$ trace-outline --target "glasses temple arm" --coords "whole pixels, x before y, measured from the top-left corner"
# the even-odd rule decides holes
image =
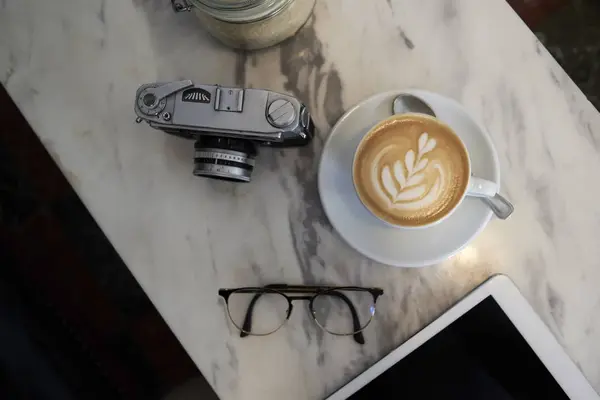
[[[245,337],[250,335],[246,332],[251,332],[252,322],[252,315],[255,304],[263,293],[256,293],[250,302],[244,320],[242,327],[242,329],[240,332],[240,337]]]
[[[360,320],[359,320],[357,312],[350,299],[344,294],[340,292],[334,290],[327,292],[321,294],[336,296],[342,299],[348,306],[351,312],[354,330],[357,331],[353,335],[355,341],[360,344],[365,344],[365,340],[361,330]]]

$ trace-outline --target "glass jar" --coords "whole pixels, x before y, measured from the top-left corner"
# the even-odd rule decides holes
[[[312,12],[316,0],[171,0],[175,11],[189,11],[193,9],[205,28],[214,36],[228,46],[240,49],[259,49],[274,45],[294,35],[305,23]]]

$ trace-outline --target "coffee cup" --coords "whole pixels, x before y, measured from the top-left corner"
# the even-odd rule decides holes
[[[354,155],[352,170],[352,175],[355,191],[362,204],[376,217],[388,225],[398,228],[409,229],[425,228],[439,223],[450,216],[467,196],[482,197],[493,197],[499,190],[497,183],[471,176],[471,163],[468,150],[458,135],[446,124],[434,117],[423,114],[406,113],[392,116],[378,123],[367,132],[358,145]]]

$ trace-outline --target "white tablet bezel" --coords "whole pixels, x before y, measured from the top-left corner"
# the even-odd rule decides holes
[[[326,399],[329,400],[342,400],[346,399],[417,348],[453,322],[487,297],[491,295],[498,304],[570,399],[574,400],[583,399],[587,400],[600,398],[548,329],[510,279],[503,275],[495,275],[478,287],[430,324],[417,333],[385,357]]]

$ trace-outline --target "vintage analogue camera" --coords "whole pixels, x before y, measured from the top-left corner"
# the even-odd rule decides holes
[[[190,79],[167,83],[153,83],[140,86],[136,92],[135,109],[137,116],[136,122],[147,121],[151,127],[162,130],[167,133],[195,140],[194,175],[233,181],[249,182],[256,158],[259,145],[283,147],[300,146],[309,143],[314,135],[314,125],[307,108],[295,97],[266,90],[223,87],[218,85],[194,84]]]

